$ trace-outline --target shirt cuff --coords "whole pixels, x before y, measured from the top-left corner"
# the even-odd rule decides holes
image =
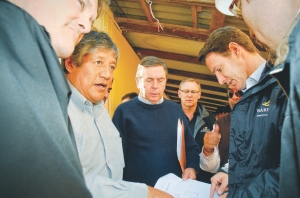
[[[212,161],[211,160],[219,155],[218,148],[216,147],[215,146],[214,151],[212,155],[208,156],[205,155],[203,151],[204,147],[202,147],[202,152],[200,153],[200,157],[201,157],[208,161]]]
[[[130,190],[131,188],[130,198],[147,198],[148,196],[148,188],[146,184],[140,183],[136,183],[130,182],[131,186]]]
[[[199,154],[200,158],[200,168],[205,171],[213,173],[216,173],[218,170],[220,166],[220,158],[219,154],[218,147],[215,147],[214,150],[213,154],[209,156],[205,156],[202,147],[202,152]]]

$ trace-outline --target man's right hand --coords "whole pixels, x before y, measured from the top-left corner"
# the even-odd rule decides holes
[[[174,197],[169,194],[163,191],[156,189],[152,187],[148,186],[148,198],[172,198]]]
[[[206,132],[204,136],[204,146],[203,151],[204,155],[208,157],[209,156],[214,152],[214,148],[218,145],[221,137],[221,134],[219,134],[219,128],[218,124],[215,124],[215,128],[213,132]]]
[[[223,172],[219,172],[215,174],[211,179],[210,197],[213,198],[214,196],[214,192],[216,191],[219,195],[223,195],[224,192],[228,191],[228,174]],[[222,196],[224,197],[228,196],[226,195]]]

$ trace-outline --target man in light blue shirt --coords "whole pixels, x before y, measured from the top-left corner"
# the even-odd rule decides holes
[[[149,196],[172,197],[169,195],[144,184],[122,181],[124,162],[121,140],[119,133],[113,124],[108,113],[104,107],[103,104],[113,78],[114,69],[116,68],[119,52],[117,47],[106,33],[93,31],[85,35],[81,41],[76,47],[72,56],[62,61],[65,71],[72,93],[68,109],[68,113],[73,127],[79,155],[86,183],[94,198],[95,197],[124,197],[141,198]]]

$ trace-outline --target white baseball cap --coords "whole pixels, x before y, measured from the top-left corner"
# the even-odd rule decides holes
[[[229,10],[229,8],[230,6],[233,1],[234,0],[215,0],[215,5],[218,10],[222,13],[226,15],[233,16],[235,15]]]

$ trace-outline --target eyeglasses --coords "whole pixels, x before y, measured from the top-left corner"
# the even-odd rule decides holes
[[[232,98],[235,93],[236,97],[240,97],[244,94],[243,93],[242,91],[233,92],[235,91],[228,90],[227,94],[228,98]]]
[[[236,16],[237,18],[242,20],[243,19],[241,11],[241,0],[233,0],[230,6],[229,7],[230,12]]]
[[[193,90],[189,90],[185,89],[187,90],[179,90],[182,92],[186,94],[187,94],[191,92],[191,94],[195,94],[199,93],[199,91]]]

